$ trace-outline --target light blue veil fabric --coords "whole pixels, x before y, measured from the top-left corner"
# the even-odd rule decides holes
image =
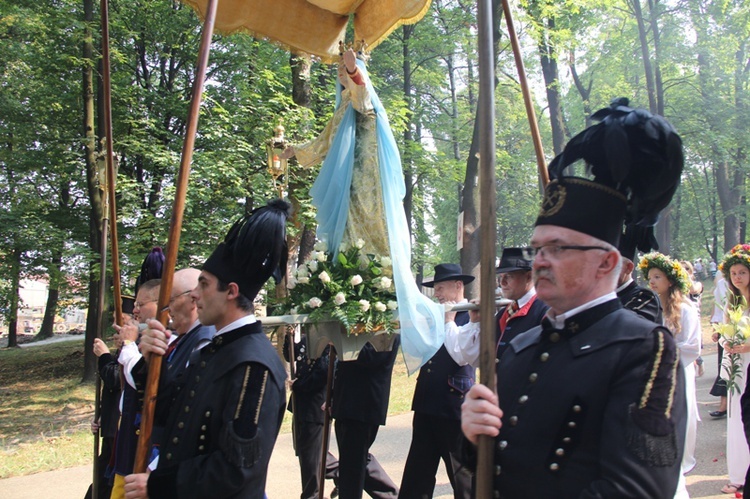
[[[376,129],[381,187],[388,232],[394,282],[398,303],[398,318],[401,325],[402,347],[405,362],[409,373],[415,372],[438,351],[444,340],[444,308],[419,292],[411,271],[411,247],[407,222],[402,202],[405,194],[405,186],[399,152],[384,108],[369,79],[364,77],[376,114]],[[349,105],[336,132],[319,174],[310,192],[317,211],[318,237],[328,243],[329,251],[337,252],[342,240],[347,219],[354,158],[354,148],[356,137],[356,111]],[[341,85],[337,82],[336,105],[340,104]],[[368,75],[364,62],[357,60],[359,70]]]

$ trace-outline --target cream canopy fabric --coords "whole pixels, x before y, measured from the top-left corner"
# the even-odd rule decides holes
[[[216,30],[225,33],[244,31],[258,37],[269,39],[295,52],[304,52],[318,56],[325,62],[331,62],[338,57],[338,42],[344,39],[349,16],[354,15],[355,40],[364,39],[370,48],[374,48],[389,34],[401,25],[415,23],[423,17],[429,8],[430,0],[219,0],[215,26]],[[208,0],[182,0],[204,17]]]

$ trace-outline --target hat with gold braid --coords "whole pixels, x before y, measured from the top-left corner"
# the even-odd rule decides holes
[[[588,234],[620,248],[622,253],[632,259],[636,248],[645,252],[658,247],[652,230],[661,212],[670,202],[679,184],[684,162],[681,139],[672,126],[662,117],[643,109],[631,108],[626,98],[614,99],[610,106],[594,113],[591,118],[601,122],[588,128],[571,139],[562,153],[549,164],[550,178],[554,180],[547,186],[536,225],[557,225]],[[591,179],[569,176],[565,173],[569,166],[580,159],[584,160]]]

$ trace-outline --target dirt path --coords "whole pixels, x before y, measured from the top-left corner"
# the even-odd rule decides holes
[[[719,400],[709,395],[709,391],[717,372],[715,344],[705,344],[703,354],[707,373],[697,380],[698,400],[703,421],[699,423],[696,454],[698,465],[687,477],[688,488],[691,497],[708,499],[729,498],[718,491],[727,481],[725,452],[726,420],[714,420],[708,416],[708,412],[716,409]],[[91,478],[90,467],[85,466],[0,480],[0,499],[39,499],[53,496],[57,499],[79,499],[83,497]],[[389,417],[386,427],[381,428],[373,452],[394,481],[400,483],[411,434],[411,413]],[[279,436],[270,464],[266,495],[272,499],[292,499],[299,497],[300,487],[299,473],[292,446],[290,433]],[[446,499],[453,497],[446,473],[441,468],[435,498]]]

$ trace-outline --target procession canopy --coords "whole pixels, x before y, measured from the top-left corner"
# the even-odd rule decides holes
[[[371,50],[394,30],[404,24],[413,24],[420,20],[429,8],[430,0],[279,0],[271,2],[264,0],[219,0],[215,29],[223,33],[246,32],[258,37],[270,40],[294,52],[303,52],[318,56],[325,62],[332,63],[339,55],[338,42],[344,39],[349,16],[354,15],[355,40],[365,40]],[[204,18],[208,0],[181,0],[191,6]]]

